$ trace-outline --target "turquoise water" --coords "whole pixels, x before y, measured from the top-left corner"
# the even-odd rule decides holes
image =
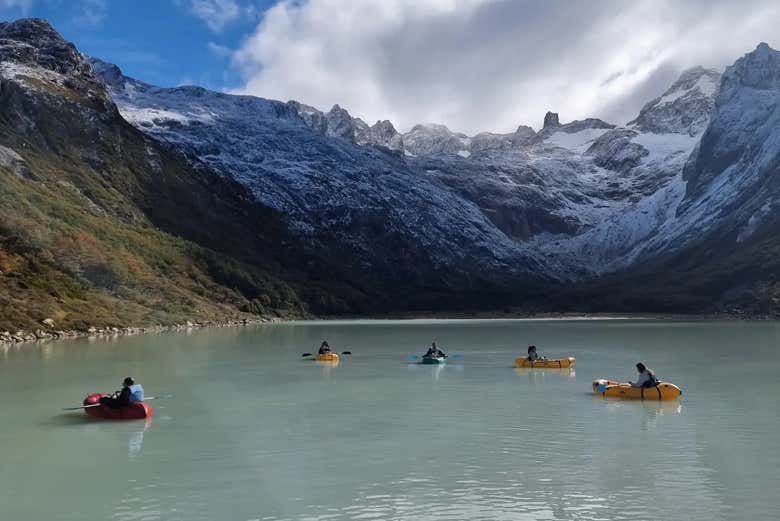
[[[780,385],[780,325],[774,323],[609,321],[409,321],[298,323],[133,337],[114,340],[77,341],[0,348],[0,520],[382,520],[691,519],[776,519],[780,503],[780,407],[776,404]],[[153,402],[154,416],[150,421],[88,422],[82,413],[63,413],[59,408],[78,404],[87,392],[114,390],[128,373],[144,385],[149,395],[174,393],[174,398]],[[684,391],[679,403],[607,402],[591,394],[593,378],[633,379],[633,365],[641,360]],[[576,370],[515,370],[512,362],[532,341],[544,355],[577,357]],[[406,363],[408,354],[421,353],[431,340],[463,358],[440,367]],[[335,368],[300,359],[301,352],[314,351],[324,337],[337,351],[352,350]]]

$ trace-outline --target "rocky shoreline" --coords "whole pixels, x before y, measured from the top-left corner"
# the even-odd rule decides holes
[[[264,323],[277,322],[281,320],[276,318],[248,318],[242,319],[215,321],[188,321],[184,323],[169,325],[158,325],[142,327],[91,327],[85,330],[61,329],[54,329],[54,322],[50,319],[42,320],[42,328],[31,331],[18,331],[14,332],[0,331],[0,345],[9,345],[66,339],[89,338],[109,338],[134,335],[178,331],[185,331],[205,328],[240,327]]]

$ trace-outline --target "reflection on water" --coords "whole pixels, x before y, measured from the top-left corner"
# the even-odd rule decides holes
[[[149,429],[151,427],[153,416],[149,416],[144,420],[129,422],[134,428],[128,432],[128,456],[131,458],[135,458],[140,455],[143,447],[144,435]]]
[[[546,369],[534,368],[521,368],[515,367],[514,370],[518,376],[530,378],[545,378],[549,376],[553,376],[575,378],[576,376],[576,370],[573,368],[550,368]]]
[[[114,520],[373,520],[548,519],[563,520],[684,519],[689,520],[774,519],[780,504],[774,491],[780,488],[780,412],[775,403],[780,387],[780,336],[775,324],[620,322],[447,321],[296,324],[158,335],[4,348],[0,352],[0,479],[0,519]],[[90,421],[83,413],[61,414],[60,407],[79,403],[88,391],[112,389],[130,373],[152,394],[173,391],[176,398],[153,402],[155,416],[147,421],[115,422]],[[667,379],[685,387],[680,402],[624,401],[593,395],[590,382],[597,377],[631,378],[637,361],[646,361]],[[514,369],[512,363],[530,341],[577,357],[577,369]],[[403,363],[404,358],[435,338],[464,357],[440,366]],[[350,347],[354,355],[338,364],[301,362],[300,352],[324,339]],[[733,345],[742,345],[739,358],[733,358]]]

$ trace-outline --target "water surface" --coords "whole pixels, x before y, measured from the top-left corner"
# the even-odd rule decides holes
[[[86,340],[0,348],[0,520],[260,520],[663,519],[776,519],[780,503],[779,325],[774,323],[624,321],[484,321],[384,321],[297,323],[132,337],[112,341]],[[88,422],[82,413],[61,413],[60,407],[78,404],[87,392],[114,390],[128,373],[141,382],[149,394],[175,393],[171,400],[153,402],[155,416],[147,422]],[[645,361],[662,378],[680,385],[684,394],[678,403],[607,402],[589,393],[593,378],[632,379],[636,361]],[[576,370],[515,370],[512,360],[533,342],[544,355],[577,357]],[[462,353],[464,358],[442,367],[409,364],[406,356],[420,352],[434,339],[451,353]],[[336,349],[353,351],[335,367],[302,360],[300,353],[314,350],[324,338]]]

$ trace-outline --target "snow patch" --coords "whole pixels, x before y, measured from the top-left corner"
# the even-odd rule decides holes
[[[589,148],[592,143],[610,129],[600,128],[589,128],[573,133],[568,133],[559,131],[554,133],[543,142],[559,147],[568,149],[579,153],[583,153]]]
[[[693,149],[700,139],[700,135],[692,136],[685,134],[670,133],[666,134],[640,133],[631,139],[632,141],[642,146],[651,153],[646,159],[651,161],[682,153],[689,154]]]
[[[657,107],[675,102],[678,99],[697,89],[705,97],[710,97],[715,93],[718,86],[714,79],[708,75],[703,75],[698,80],[694,86],[688,89],[678,89],[663,96],[656,104]]]

